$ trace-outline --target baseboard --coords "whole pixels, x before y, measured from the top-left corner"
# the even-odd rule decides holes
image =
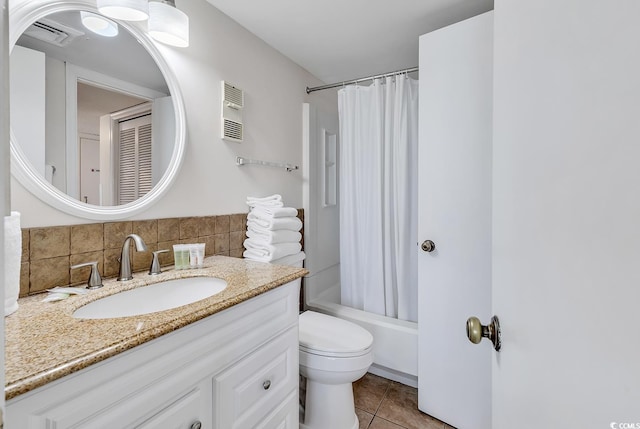
[[[418,387],[418,380],[416,376],[409,375],[404,373],[387,368],[379,365],[374,364],[370,367],[368,372],[405,385],[416,388]]]

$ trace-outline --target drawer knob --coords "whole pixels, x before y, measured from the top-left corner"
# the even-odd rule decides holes
[[[271,385],[271,381],[269,380],[267,380],[263,382],[263,386],[264,390],[268,390],[269,389]]]
[[[191,424],[190,429],[201,429],[202,425],[200,421],[197,421]]]

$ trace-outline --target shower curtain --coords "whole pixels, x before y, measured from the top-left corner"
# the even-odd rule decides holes
[[[348,86],[338,92],[340,131],[340,219],[341,301],[343,305],[399,319],[417,321],[417,156],[418,134],[418,81],[402,75],[395,78],[377,79],[369,86]]]

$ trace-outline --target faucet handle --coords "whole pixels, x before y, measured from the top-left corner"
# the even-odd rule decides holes
[[[98,261],[89,262],[73,265],[69,268],[74,269],[79,268],[87,266],[91,266],[91,270],[90,275],[87,281],[87,289],[95,289],[103,287],[102,280],[99,272],[98,265]]]
[[[158,255],[161,253],[165,253],[171,251],[168,249],[162,249],[164,250],[153,251],[152,254],[152,260],[148,275],[154,275],[162,273],[161,269]]]

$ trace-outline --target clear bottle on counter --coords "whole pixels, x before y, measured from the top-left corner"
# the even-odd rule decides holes
[[[177,270],[187,269],[190,268],[190,256],[189,245],[183,244],[177,244],[173,245],[174,257],[174,268]]]
[[[205,254],[205,243],[198,243],[189,245],[190,259],[190,268],[203,268],[203,262]]]

